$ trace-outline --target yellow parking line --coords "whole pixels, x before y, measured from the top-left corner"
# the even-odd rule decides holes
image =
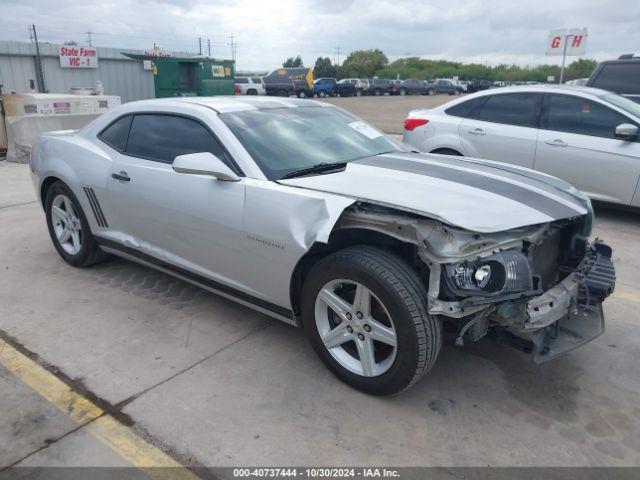
[[[640,302],[640,294],[636,294],[625,292],[613,292],[615,293],[611,296],[614,298],[633,302]]]
[[[156,447],[146,441],[85,397],[77,393],[54,375],[4,341],[0,338],[0,364],[19,378],[23,382],[77,423],[84,426],[85,430],[134,466],[144,470],[153,478],[164,479],[197,480],[197,476]]]

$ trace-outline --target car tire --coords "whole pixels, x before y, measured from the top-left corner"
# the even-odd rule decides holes
[[[434,96],[436,93],[435,89],[431,88],[427,92],[429,96]]]
[[[363,93],[361,89],[359,89],[355,91],[355,96],[360,97],[361,97]]]
[[[403,88],[402,87],[399,91],[399,95],[403,96],[407,95],[407,90]]]
[[[48,188],[45,200],[45,210],[48,229],[52,241],[57,251],[64,260],[71,265],[78,267],[86,267],[106,260],[110,257],[101,250],[92,234],[86,217],[79,202],[69,187],[61,181],[57,181]]]
[[[326,91],[322,90],[318,93],[318,97],[323,98],[327,97],[327,95]]]
[[[382,91],[379,89],[375,89],[374,94],[376,96],[380,96],[382,95]]]
[[[247,92],[247,95],[256,95],[258,94],[257,90],[253,89],[249,89]]]
[[[302,321],[307,335],[313,347],[325,365],[339,378],[354,388],[373,395],[389,395],[399,393],[414,384],[432,367],[438,356],[442,343],[440,321],[427,313],[426,289],[417,272],[403,259],[380,248],[365,245],[345,248],[325,257],[313,266],[304,283],[301,298]],[[339,316],[329,304],[336,298],[343,301],[339,305],[349,307]],[[371,310],[369,315],[360,316],[357,298],[369,298],[368,302],[362,302],[363,308]],[[340,342],[332,347],[325,344],[333,341]],[[366,292],[356,298],[354,292]]]
[[[307,94],[306,91],[302,90],[298,92],[297,95],[298,98],[307,98]]]
[[[278,90],[277,95],[277,96],[282,97],[288,97],[289,95],[287,91],[285,90]]]

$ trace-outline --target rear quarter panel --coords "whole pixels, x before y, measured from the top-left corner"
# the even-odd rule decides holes
[[[79,132],[73,134],[57,136],[45,134],[41,136],[36,148],[37,153],[32,163],[33,181],[37,196],[42,202],[42,188],[45,181],[50,178],[54,177],[64,182],[72,191],[80,203],[92,229],[95,230],[95,219],[90,214],[90,205],[83,191],[83,186],[91,186],[97,193],[104,195],[111,164],[111,160],[106,151],[108,147],[97,145],[83,137]]]

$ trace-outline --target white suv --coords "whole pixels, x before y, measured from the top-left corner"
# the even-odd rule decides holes
[[[473,157],[515,164],[541,171],[568,181],[596,200],[640,207],[640,105],[620,95],[596,88],[536,85],[485,90],[428,110],[412,110],[405,121],[404,141],[420,151]]]
[[[264,85],[264,83],[261,77],[236,77],[235,80],[236,94],[241,95],[266,95],[266,91]]]

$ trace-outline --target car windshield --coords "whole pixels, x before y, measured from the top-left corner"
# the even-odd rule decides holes
[[[640,118],[640,104],[637,103],[623,96],[617,94],[609,93],[600,96],[600,98],[624,110],[638,118]]]
[[[405,151],[401,144],[388,137],[374,127],[341,109],[334,107],[273,108],[226,113],[219,116],[244,146],[269,179],[277,180],[289,173],[323,163],[346,163],[364,157],[397,151]]]

